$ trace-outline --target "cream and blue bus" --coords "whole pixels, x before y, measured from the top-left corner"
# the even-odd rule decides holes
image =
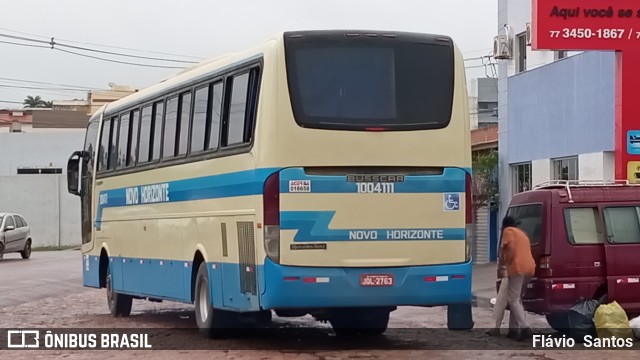
[[[220,336],[230,329],[270,323],[273,313],[281,317],[313,315],[316,319],[329,322],[337,333],[382,333],[388,328],[389,314],[399,306],[439,306],[471,303],[471,263],[468,240],[472,224],[470,127],[463,56],[448,36],[388,31],[287,31],[253,48],[206,61],[125,98],[105,105],[89,119],[84,149],[73,153],[68,164],[69,192],[81,197],[83,276],[85,287],[106,288],[109,309],[114,316],[129,316],[133,299],[176,301],[195,304],[197,327],[207,336]]]

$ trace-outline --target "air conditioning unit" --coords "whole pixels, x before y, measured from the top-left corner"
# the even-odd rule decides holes
[[[526,44],[527,46],[531,46],[531,25],[530,23],[526,23],[526,29],[525,36]]]
[[[512,59],[512,47],[511,42],[509,36],[505,35],[499,35],[494,37],[493,56],[495,59]]]

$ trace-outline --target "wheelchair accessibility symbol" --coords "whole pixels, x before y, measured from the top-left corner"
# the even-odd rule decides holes
[[[459,211],[460,209],[460,194],[458,193],[444,193],[443,204],[443,210],[446,211]]]

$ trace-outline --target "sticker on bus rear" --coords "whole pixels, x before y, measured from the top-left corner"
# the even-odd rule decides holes
[[[459,211],[460,209],[460,194],[458,193],[444,193],[443,202],[443,210],[446,211]]]
[[[289,191],[290,193],[297,192],[302,192],[307,193],[311,192],[311,181],[309,180],[290,180],[289,183]]]

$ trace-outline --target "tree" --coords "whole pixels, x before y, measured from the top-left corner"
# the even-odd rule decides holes
[[[499,194],[498,177],[498,154],[497,150],[493,149],[488,151],[478,153],[473,156],[473,187],[474,209],[476,210],[484,206],[488,206],[492,200],[495,204],[497,202]]]
[[[43,100],[40,96],[36,96],[34,97],[30,95],[24,99],[23,103],[25,108],[51,108],[52,106],[52,102]]]

